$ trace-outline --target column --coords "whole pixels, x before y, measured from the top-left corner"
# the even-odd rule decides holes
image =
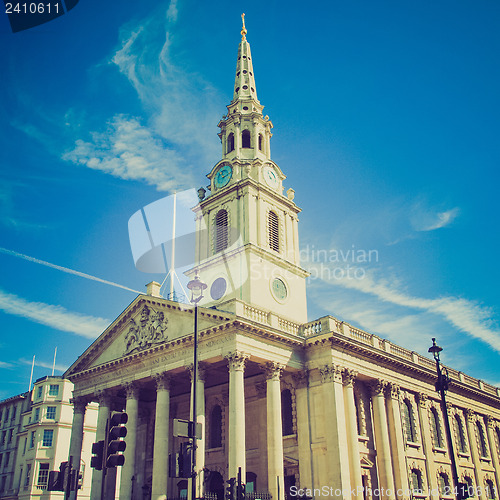
[[[168,467],[169,445],[169,420],[170,398],[170,377],[166,372],[155,374],[154,378],[156,385],[156,402],[155,425],[154,438],[153,461],[152,495],[150,500],[166,500],[167,496]]]
[[[379,479],[379,484],[381,491],[380,499],[395,500],[394,487],[394,479],[391,460],[391,453],[385,403],[384,390],[387,384],[385,381],[376,379],[371,381],[370,386],[372,395],[373,413],[373,423],[375,438]]]
[[[196,407],[197,417],[197,423],[201,424],[202,430],[202,438],[197,440],[196,461],[196,498],[202,498],[204,494],[204,481],[206,434],[205,399],[205,385],[206,365],[203,363],[198,363],[197,378],[198,378],[196,390],[197,396],[197,403]],[[191,379],[191,404],[193,397],[193,365],[191,364],[186,368],[189,370]],[[188,497],[191,493],[191,482],[188,480]],[[190,410],[190,420],[192,420],[192,410]]]
[[[478,441],[476,435],[475,423],[476,421],[476,415],[474,411],[470,409],[466,409],[465,412],[467,424],[467,428],[469,437],[469,442],[471,455],[474,467],[475,481],[477,487],[479,492],[484,492],[484,478],[482,473],[478,447]],[[478,498],[486,498],[484,494],[480,496],[478,492]]]
[[[239,119],[235,119],[234,126],[235,126],[234,137],[234,146],[237,158],[241,156],[241,131]]]
[[[241,466],[242,478],[246,478],[246,453],[245,430],[245,406],[244,383],[244,368],[245,362],[249,355],[237,351],[227,355],[226,358],[228,362],[229,372],[229,429],[228,438],[229,442],[228,451],[228,470],[229,478],[237,477],[238,469]]]
[[[126,412],[128,416],[126,443],[126,448],[124,453],[125,457],[125,463],[121,469],[120,490],[120,500],[131,500],[142,495],[142,492],[133,491],[135,471],[135,462],[137,434],[139,391],[139,386],[134,382],[125,384],[126,394]]]
[[[74,413],[73,417],[72,428],[70,443],[69,457],[71,457],[73,468],[78,471],[80,470],[81,453],[82,449],[84,425],[84,421],[87,402],[86,398],[77,397],[72,400]],[[76,492],[72,491],[69,498],[72,500],[76,498]]]
[[[347,435],[349,447],[349,459],[351,487],[354,492],[356,498],[364,498],[363,489],[359,448],[357,422],[357,410],[355,405],[354,390],[354,381],[357,374],[354,370],[344,369],[342,373],[342,377],[344,389],[347,431]]]
[[[312,473],[311,447],[310,434],[310,416],[308,400],[308,371],[304,370],[293,375],[293,379],[295,383],[297,430],[297,437],[299,465],[300,488],[313,488]]]
[[[282,423],[281,412],[281,390],[280,379],[283,366],[274,362],[269,362],[265,364],[266,386],[267,427],[267,446],[268,468],[268,489],[271,494],[273,499],[284,500],[284,476],[283,453]]]
[[[386,389],[386,401],[388,413],[389,434],[392,453],[393,472],[397,499],[410,499],[409,489],[408,472],[406,465],[406,455],[400,407],[400,388],[397,384],[389,383]]]
[[[497,452],[497,448],[495,436],[495,420],[490,416],[486,416],[487,436],[488,436],[489,446],[490,454],[491,452],[492,461],[495,471],[496,488],[497,492],[500,490],[500,469],[499,456]]]
[[[324,408],[325,412],[324,416],[326,440],[326,467],[328,472],[329,486],[342,493],[335,497],[350,500],[350,477],[348,443],[347,438],[341,367],[334,365],[326,365],[319,370],[322,378],[324,399]]]
[[[106,428],[112,402],[112,394],[108,391],[100,391],[96,394],[99,405],[96,433],[96,442],[100,441],[105,439]],[[103,471],[99,471],[94,468],[92,475],[91,496],[92,500],[103,500],[101,494],[103,475]]]

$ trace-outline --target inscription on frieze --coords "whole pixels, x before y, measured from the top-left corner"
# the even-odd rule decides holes
[[[145,305],[142,309],[138,320],[132,318],[129,323],[127,332],[125,338],[126,346],[124,354],[127,355],[135,351],[139,351],[147,349],[155,345],[167,341],[168,337],[166,333],[168,320],[161,311],[157,312],[150,307]]]

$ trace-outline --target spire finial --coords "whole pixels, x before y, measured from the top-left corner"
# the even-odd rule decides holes
[[[245,40],[246,40],[246,36],[247,32],[245,25],[245,19],[244,21],[245,14],[243,13],[241,14],[242,22],[242,31],[241,29],[242,39]]]

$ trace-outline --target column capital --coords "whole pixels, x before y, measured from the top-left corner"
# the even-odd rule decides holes
[[[489,415],[486,415],[485,417],[485,421],[488,428],[494,429],[496,422],[496,421],[493,416]]]
[[[466,408],[464,411],[466,418],[468,422],[474,422],[476,414],[471,408]]]
[[[170,390],[171,383],[172,379],[172,376],[166,372],[160,372],[162,373],[157,373],[152,376],[155,382],[157,391],[164,390]]]
[[[228,363],[229,371],[244,371],[245,364],[246,360],[250,357],[249,354],[244,353],[240,351],[235,351],[231,353],[228,353],[225,357]]]
[[[343,385],[347,387],[353,388],[355,380],[358,372],[352,369],[344,368],[342,371],[342,377]]]
[[[342,383],[342,368],[338,365],[331,364],[327,364],[319,368],[322,383],[331,382],[337,382]]]
[[[297,372],[292,375],[292,379],[294,382],[297,389],[303,388],[307,387],[308,382],[309,372],[308,370],[302,370]]]
[[[197,375],[198,381],[205,382],[206,380],[206,371],[208,367],[208,363],[199,362],[198,365],[197,371]],[[194,364],[192,363],[185,367],[189,372],[190,376],[190,380],[192,383],[194,371]]]
[[[70,403],[73,405],[73,409],[74,413],[77,413],[84,414],[86,410],[86,407],[88,403],[88,397],[78,396],[77,397],[70,399]]]
[[[275,380],[279,381],[284,367],[282,364],[275,362],[267,362],[263,367],[265,375],[266,380]]]
[[[104,390],[99,390],[95,392],[95,396],[94,399],[100,406],[104,406],[111,407],[114,394],[111,390],[107,389],[102,389]]]
[[[427,405],[428,397],[425,393],[416,393],[415,395],[417,403],[420,408],[426,409]]]
[[[372,379],[368,384],[369,387],[371,392],[372,397],[377,396],[383,396],[384,391],[388,383],[385,381],[381,379]]]
[[[139,392],[140,388],[139,384],[135,381],[124,383],[123,386],[125,388],[126,394],[126,398],[129,399],[138,399],[139,397]]]
[[[400,393],[401,391],[400,386],[394,383],[391,382],[387,384],[385,389],[386,395],[390,398],[395,400],[399,400]]]

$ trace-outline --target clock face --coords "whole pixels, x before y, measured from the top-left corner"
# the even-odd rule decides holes
[[[230,165],[223,165],[217,172],[215,176],[214,183],[215,187],[217,188],[221,188],[227,185],[231,179],[232,177],[232,169]]]
[[[269,166],[265,166],[263,170],[264,179],[267,185],[273,188],[277,188],[279,181],[278,176],[273,168]]]
[[[275,278],[272,282],[271,288],[274,295],[278,300],[282,301],[286,299],[287,297],[287,288],[283,280],[279,278]]]

